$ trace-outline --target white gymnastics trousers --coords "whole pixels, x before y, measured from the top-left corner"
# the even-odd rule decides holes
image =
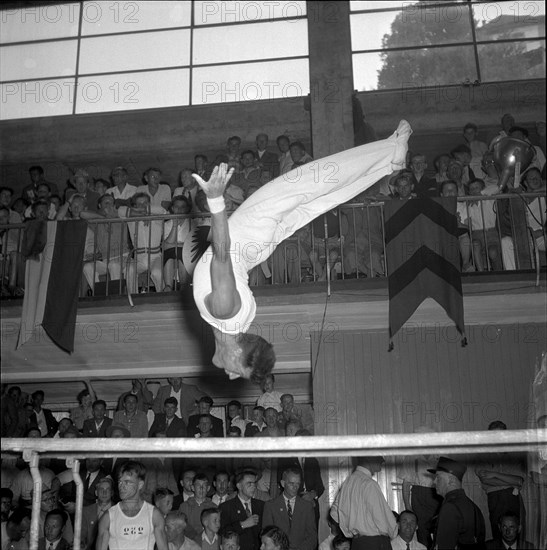
[[[394,134],[386,139],[370,143],[313,161],[278,177],[265,185],[250,196],[229,218],[229,228],[232,247],[239,249],[248,271],[269,257],[277,245],[314,219],[339,205],[347,202],[373,185],[383,177],[403,168],[405,164],[408,139],[411,133],[410,125],[403,119]]]
[[[222,332],[233,333],[246,332],[256,312],[254,298],[248,286],[248,272],[266,260],[273,252],[278,244],[317,217],[360,194],[384,177],[405,166],[408,139],[412,131],[409,123],[402,119],[395,133],[386,139],[359,146],[306,164],[276,178],[253,193],[229,218],[230,252],[236,283],[242,302],[242,311],[232,319],[217,320],[205,308],[205,298],[211,291],[210,263],[213,251],[210,247],[196,265],[193,280],[195,302],[203,318]]]

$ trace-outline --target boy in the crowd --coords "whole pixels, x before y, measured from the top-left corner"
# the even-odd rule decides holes
[[[200,519],[204,530],[201,535],[201,550],[220,550],[220,539],[218,534],[220,529],[220,511],[216,508],[210,508],[202,511]]]
[[[223,533],[221,537],[221,550],[240,550],[239,536],[236,532],[228,530]]]

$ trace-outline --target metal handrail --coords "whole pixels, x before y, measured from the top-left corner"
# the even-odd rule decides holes
[[[153,457],[174,456],[197,457],[206,455],[212,457],[273,457],[298,455],[320,457],[348,455],[371,456],[381,454],[388,456],[398,456],[429,453],[485,453],[494,450],[501,452],[537,450],[538,446],[547,448],[547,429],[521,429],[521,430],[450,432],[431,433],[319,436],[270,438],[158,438],[130,438],[131,446],[126,439],[91,438],[71,439],[2,438],[1,447],[2,454],[37,453],[44,457],[68,458],[81,456],[92,457]]]

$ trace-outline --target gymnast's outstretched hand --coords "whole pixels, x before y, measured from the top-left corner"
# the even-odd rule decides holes
[[[220,165],[215,167],[208,182],[205,182],[198,174],[192,174],[192,176],[206,194],[207,198],[215,198],[223,196],[225,190],[234,171],[232,167],[228,172],[228,165],[225,163],[221,163]]]

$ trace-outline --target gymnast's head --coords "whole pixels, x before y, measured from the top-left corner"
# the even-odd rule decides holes
[[[272,370],[275,364],[276,357],[272,345],[263,338],[255,334],[245,333],[239,333],[234,337],[224,334],[221,340],[217,339],[217,344],[213,362],[218,368],[224,368],[230,379],[243,378],[249,379],[258,385],[262,384],[265,378]]]

